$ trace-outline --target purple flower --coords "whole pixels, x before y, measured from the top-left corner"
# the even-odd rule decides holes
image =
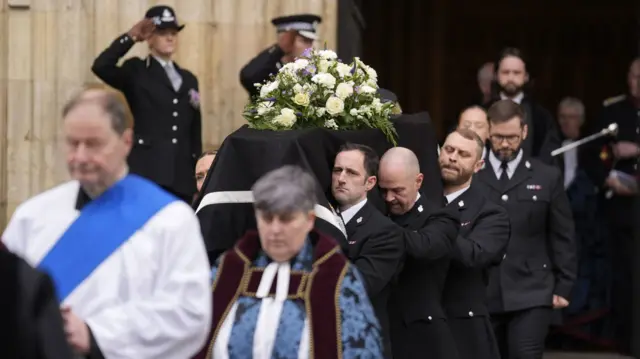
[[[315,74],[317,70],[316,66],[312,64],[310,65],[308,65],[305,70],[309,73],[311,74]]]
[[[351,73],[352,75],[356,72],[357,66],[354,62],[354,65],[350,71],[350,75]]]
[[[307,58],[311,56],[312,50],[312,48],[308,48],[306,49],[305,49],[301,56],[303,57],[307,57]]]
[[[296,116],[301,116],[304,115],[300,112],[296,112]]]
[[[276,100],[276,98],[274,97],[269,97],[271,98],[266,98],[265,101],[271,102],[275,102]]]
[[[360,92],[360,86],[355,86],[354,89],[355,92],[359,94]]]

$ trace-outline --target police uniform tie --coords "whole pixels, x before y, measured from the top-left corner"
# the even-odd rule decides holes
[[[164,68],[173,87],[176,92],[180,89],[182,83],[182,79],[180,75],[176,70],[172,62],[168,62],[164,67]]]
[[[501,167],[500,167],[502,171],[500,176],[499,181],[501,185],[502,188],[505,188],[509,181],[508,172],[507,174],[508,168],[508,163],[509,162],[505,161],[501,163]]]

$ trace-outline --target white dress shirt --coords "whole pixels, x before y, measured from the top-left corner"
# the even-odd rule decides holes
[[[523,156],[523,151],[521,149],[515,159],[508,162],[507,169],[507,174],[509,179],[511,179],[513,175]],[[489,161],[491,164],[495,174],[499,180],[502,173],[501,161],[497,158],[493,152],[489,152]]]

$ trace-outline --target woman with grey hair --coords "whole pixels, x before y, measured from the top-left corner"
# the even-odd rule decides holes
[[[316,198],[316,182],[313,176],[296,166],[285,166],[268,173],[258,180],[252,188],[258,230],[249,232],[231,249],[220,257],[213,269],[213,299],[214,303],[212,329],[205,346],[196,358],[311,358],[333,359],[342,358],[382,358],[380,327],[357,271],[340,251],[339,246],[334,240],[314,230]]]

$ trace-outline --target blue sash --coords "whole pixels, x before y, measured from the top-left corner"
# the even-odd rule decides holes
[[[154,184],[147,180],[135,175],[129,174],[82,209],[78,218],[73,222],[40,263],[38,268],[47,271],[51,276],[56,286],[58,297],[61,302],[103,262],[160,210],[177,199]]]

